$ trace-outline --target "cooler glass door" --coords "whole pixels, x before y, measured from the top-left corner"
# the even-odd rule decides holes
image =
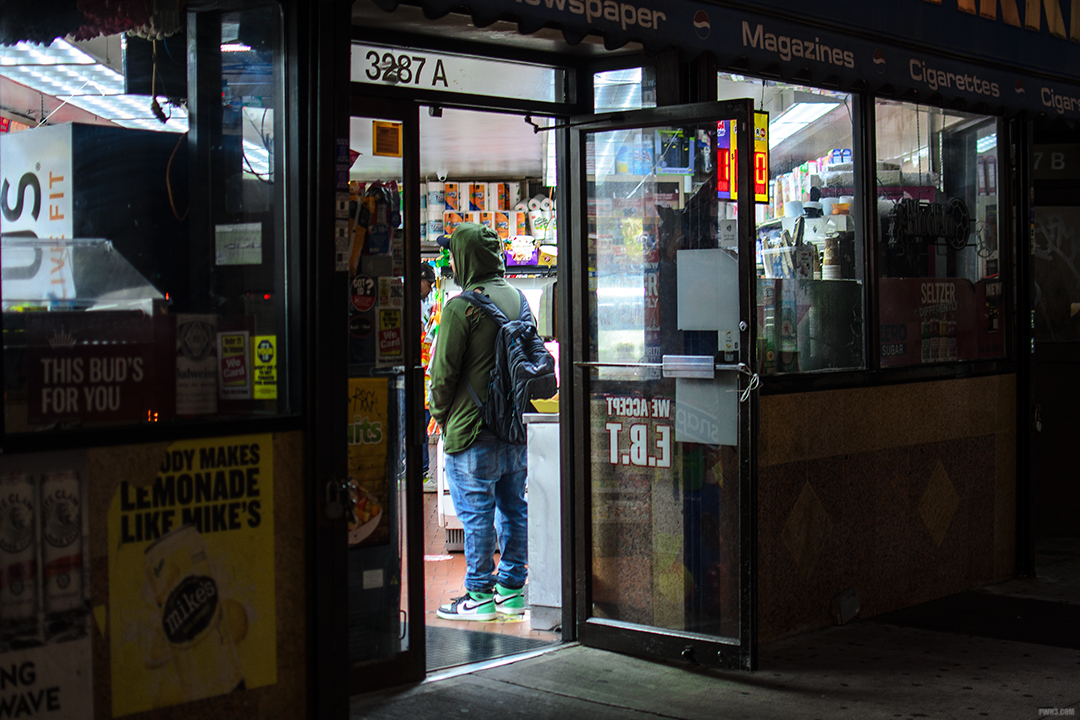
[[[580,639],[586,645],[706,666],[750,669],[754,666],[753,465],[751,435],[756,407],[757,380],[751,371],[752,324],[754,197],[749,149],[753,148],[751,100],[628,113],[574,122],[571,148],[580,219],[574,226],[575,259],[584,264],[574,289],[583,322],[574,355],[575,407],[585,432],[575,464],[575,485],[583,518],[577,529],[578,594],[577,623]]]

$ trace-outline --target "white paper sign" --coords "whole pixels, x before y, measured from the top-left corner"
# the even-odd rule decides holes
[[[738,442],[738,377],[736,373],[723,372],[713,379],[676,378],[675,442],[693,442],[714,445],[736,446]]]
[[[90,636],[72,641],[0,654],[0,677],[2,684],[0,691],[0,718],[31,718],[42,717],[51,720],[91,720],[93,716],[92,654]]]
[[[72,125],[68,124],[31,129],[15,133],[0,134],[0,209],[0,230],[3,234],[24,233],[34,237],[69,238],[73,236],[73,220]]]

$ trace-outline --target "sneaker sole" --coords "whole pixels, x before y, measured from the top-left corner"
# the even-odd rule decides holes
[[[519,607],[497,607],[496,613],[511,615],[521,615],[525,613],[526,608],[523,606]]]
[[[495,619],[498,614],[497,612],[485,613],[477,613],[466,615],[451,613],[444,613],[440,610],[437,610],[437,617],[442,619],[462,621],[487,621]]]

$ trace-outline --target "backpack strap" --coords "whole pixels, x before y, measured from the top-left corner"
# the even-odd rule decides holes
[[[469,291],[465,291],[456,296],[482,310],[501,327],[510,321],[506,316],[490,298],[483,294]],[[521,299],[525,300],[523,294]]]
[[[495,321],[500,328],[504,326],[509,321],[507,317],[489,297],[483,294],[469,291],[464,291],[455,296],[479,308]],[[518,319],[531,323],[533,321],[526,297],[522,291],[518,289],[521,302]],[[464,383],[468,392],[476,407],[483,408],[483,402],[467,378]]]
[[[521,303],[518,320],[523,321],[534,326],[536,325],[531,313],[531,311],[524,293],[519,288]]]

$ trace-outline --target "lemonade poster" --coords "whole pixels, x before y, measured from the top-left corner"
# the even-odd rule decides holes
[[[161,708],[235,691],[276,683],[276,614],[275,610],[272,435],[247,436],[175,442],[164,453],[156,476],[141,482],[121,481],[108,513],[109,557],[109,626],[114,717]]]

